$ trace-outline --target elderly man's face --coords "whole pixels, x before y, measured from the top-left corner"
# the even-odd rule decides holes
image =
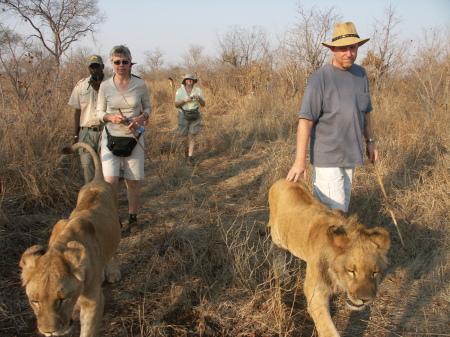
[[[343,70],[348,70],[352,66],[356,59],[357,55],[358,47],[358,43],[346,46],[336,47],[330,47],[331,52],[334,56],[333,65]]]

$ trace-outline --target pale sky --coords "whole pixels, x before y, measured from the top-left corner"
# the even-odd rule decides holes
[[[107,20],[101,27],[100,37],[101,44],[96,51],[105,56],[114,45],[125,44],[130,48],[135,62],[142,65],[144,58],[143,51],[158,48],[164,52],[165,64],[182,62],[181,55],[185,54],[191,44],[205,46],[205,54],[214,55],[217,50],[216,32],[224,34],[235,24],[248,29],[255,25],[264,27],[272,41],[276,42],[276,36],[297,21],[296,0],[143,0],[100,0],[99,7],[107,14]],[[450,16],[450,0],[399,0],[390,2],[381,0],[301,0],[302,5],[307,9],[314,5],[322,9],[333,7],[344,16],[342,22],[353,21],[361,38],[369,37],[375,20],[382,20],[385,8],[391,3],[396,9],[397,14],[404,22],[399,26],[405,39],[419,39],[422,28],[431,28],[438,25],[449,28]]]
[[[276,36],[295,23],[297,19],[296,5],[299,0],[130,0],[99,0],[99,7],[107,16],[106,22],[99,26],[97,37],[98,45],[94,45],[87,36],[74,46],[89,46],[93,52],[106,57],[113,46],[123,43],[130,48],[134,61],[143,66],[144,58],[144,51],[159,48],[164,53],[165,66],[182,62],[181,55],[185,54],[191,44],[205,46],[204,54],[213,56],[217,54],[217,43],[216,32],[224,35],[234,24],[244,28],[255,26],[263,26],[274,46],[276,42]],[[353,21],[361,38],[370,38],[374,21],[386,19],[383,15],[385,8],[390,4],[396,7],[396,13],[403,21],[399,26],[402,38],[414,40],[420,38],[422,29],[439,26],[450,30],[450,0],[396,0],[390,2],[382,0],[300,0],[305,9],[314,5],[321,9],[333,7],[344,16],[342,22]]]

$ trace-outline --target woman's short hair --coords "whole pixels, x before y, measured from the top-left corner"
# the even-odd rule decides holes
[[[110,54],[110,59],[112,60],[114,56],[121,55],[122,55],[127,58],[131,61],[132,60],[131,53],[128,47],[121,45],[117,46],[114,46],[111,51]]]

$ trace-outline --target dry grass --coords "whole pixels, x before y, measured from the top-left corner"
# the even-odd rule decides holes
[[[142,232],[135,235],[124,234],[119,251],[123,280],[113,285],[105,284],[106,309],[102,329],[103,336],[315,336],[314,326],[307,312],[302,289],[304,265],[292,258],[288,264],[293,277],[289,285],[281,287],[274,278],[268,255],[270,240],[264,230],[268,217],[267,192],[273,182],[286,174],[294,158],[296,125],[301,97],[284,97],[284,87],[275,86],[269,96],[262,89],[255,95],[242,96],[228,87],[226,98],[214,94],[211,90],[204,88],[207,104],[202,133],[198,140],[198,165],[192,168],[185,163],[178,143],[172,95],[164,82],[151,82],[153,113],[149,130],[144,134],[152,161],[146,160],[147,176],[143,183],[139,219],[144,225]],[[334,321],[345,336],[449,336],[450,281],[450,172],[450,117],[448,113],[448,89],[437,98],[431,117],[417,98],[413,81],[403,80],[392,84],[393,89],[374,96],[374,121],[381,157],[378,166],[407,247],[402,248],[372,167],[368,165],[358,169],[350,212],[359,214],[360,221],[370,227],[381,225],[391,232],[390,266],[381,285],[378,298],[370,310],[359,313],[348,313],[340,296],[331,303]],[[5,336],[35,336],[36,330],[33,315],[20,286],[18,262],[23,251],[33,244],[45,244],[55,220],[68,215],[82,180],[77,157],[62,157],[58,150],[69,142],[73,113],[65,104],[74,81],[66,79],[66,84],[52,100],[34,104],[28,99],[21,103],[10,99],[3,113],[16,116],[14,122],[1,120],[2,161],[0,165],[2,187],[0,248],[3,255],[0,294],[0,335]],[[125,217],[127,208],[124,186],[120,185],[120,212]],[[37,82],[32,88],[37,98],[45,87]],[[2,91],[9,97],[15,97],[3,81]],[[53,117],[53,107],[58,107],[58,118]]]

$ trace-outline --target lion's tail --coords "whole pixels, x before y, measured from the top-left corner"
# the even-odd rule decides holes
[[[76,152],[79,148],[83,148],[87,150],[91,155],[93,159],[95,168],[95,175],[94,180],[104,180],[104,178],[100,161],[98,154],[96,153],[90,145],[81,142],[77,142],[79,143],[76,143],[70,147],[65,147],[62,149],[62,153],[65,154],[71,154]]]

